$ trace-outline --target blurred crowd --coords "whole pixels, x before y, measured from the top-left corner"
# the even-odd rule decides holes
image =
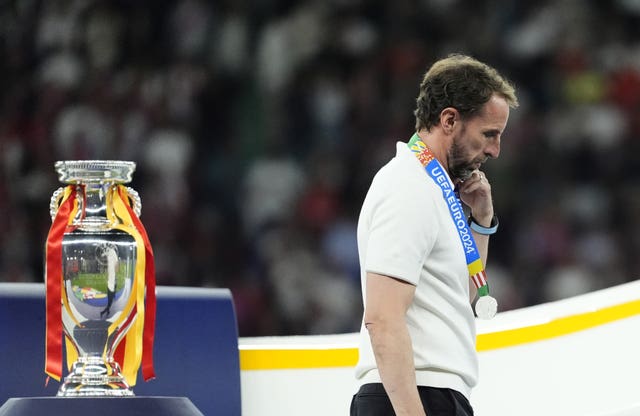
[[[406,141],[414,131],[413,110],[422,74],[434,60],[453,52],[468,53],[496,67],[516,84],[521,106],[511,114],[500,158],[485,165],[501,224],[499,233],[492,237],[488,273],[494,295],[506,310],[571,296],[635,279],[640,265],[640,82],[640,2],[631,0],[592,1],[406,0],[144,0],[4,0],[0,10],[0,282],[43,282],[43,247],[50,224],[48,199],[59,184],[53,166],[55,160],[122,159],[138,163],[132,186],[142,196],[142,217],[155,251],[158,284],[230,288],[233,293],[241,336],[336,333],[358,330],[362,308],[355,232],[360,205],[376,170],[394,154],[396,140]]]

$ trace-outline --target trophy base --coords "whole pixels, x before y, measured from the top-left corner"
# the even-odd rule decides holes
[[[57,397],[129,397],[134,396],[134,393],[120,372],[118,364],[114,361],[109,361],[105,362],[101,357],[80,357],[73,365],[69,374],[64,380],[57,393]]]

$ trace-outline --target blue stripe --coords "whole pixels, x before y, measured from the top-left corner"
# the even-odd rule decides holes
[[[440,188],[444,199],[448,207],[450,214],[455,226],[465,254],[467,266],[481,258],[476,243],[467,223],[462,206],[442,166],[435,157],[425,166],[425,171]],[[416,133],[410,141],[410,149],[414,153],[418,153],[421,151],[417,148],[412,148],[411,145],[420,140]]]

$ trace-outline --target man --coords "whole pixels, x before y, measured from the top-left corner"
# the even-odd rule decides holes
[[[358,237],[363,295],[365,309],[360,338],[360,357],[355,373],[360,388],[352,400],[351,416],[399,415],[456,416],[474,414],[469,402],[470,393],[478,378],[478,366],[475,348],[475,319],[471,304],[476,295],[476,288],[470,288],[470,253],[476,255],[476,264],[486,264],[489,237],[498,227],[494,214],[490,184],[479,168],[487,159],[499,157],[501,136],[506,127],[510,109],[518,105],[513,86],[492,68],[468,56],[452,55],[437,62],[427,71],[421,84],[416,111],[416,133],[409,143],[397,143],[397,155],[376,174],[363,204],[358,225]],[[454,187],[470,213],[469,226],[458,218],[463,212],[454,192]]]

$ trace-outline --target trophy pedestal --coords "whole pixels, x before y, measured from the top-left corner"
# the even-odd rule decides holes
[[[52,397],[32,397],[30,398],[10,398],[0,409],[0,416],[40,416],[44,415],[53,416],[83,415],[100,416],[111,416],[115,415],[122,416],[150,415],[159,416],[204,416],[187,397],[148,397],[98,398],[90,397],[74,398]]]
[[[100,357],[81,357],[73,365],[69,374],[64,380],[59,389],[57,396],[66,397],[119,397],[134,396],[133,392],[120,372],[118,364],[114,361],[105,361]]]

